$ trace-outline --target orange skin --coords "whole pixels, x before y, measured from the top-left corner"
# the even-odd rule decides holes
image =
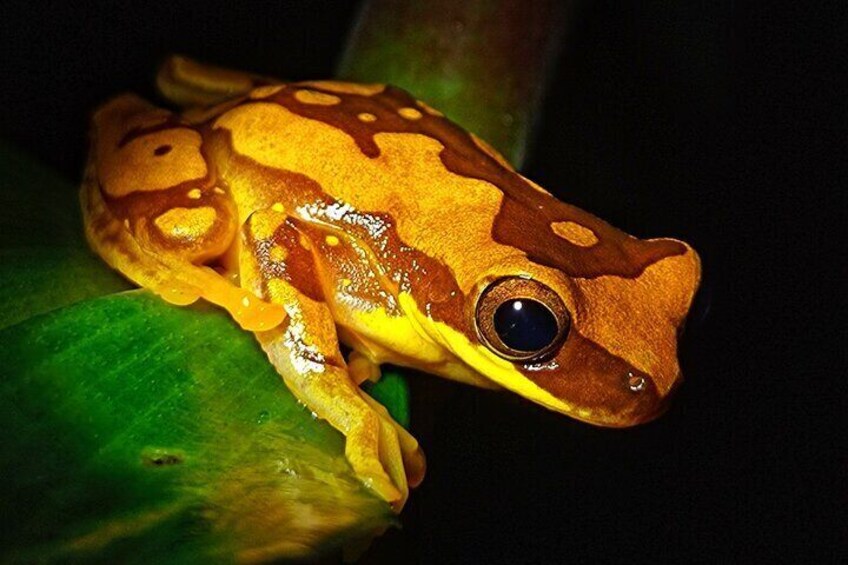
[[[417,442],[357,386],[364,380],[379,378],[379,363],[391,362],[482,387],[508,389],[546,407],[599,426],[631,426],[660,415],[681,376],[676,356],[677,338],[701,276],[698,256],[686,243],[669,239],[639,240],[570,205],[564,204],[519,174],[488,145],[405,92],[393,87],[332,82],[289,83],[201,65],[175,56],[161,70],[157,82],[167,98],[186,109],[179,115],[156,107],[132,95],[119,96],[97,111],[93,120],[92,148],[81,193],[87,237],[95,250],[117,271],[175,304],[188,304],[201,298],[225,308],[244,329],[253,331],[285,383],[300,400],[346,436],[346,457],[363,482],[399,510],[425,473],[425,461]],[[517,357],[485,325],[504,297],[536,298],[555,314],[559,335],[542,354]],[[339,351],[340,340],[354,351],[346,361]]]

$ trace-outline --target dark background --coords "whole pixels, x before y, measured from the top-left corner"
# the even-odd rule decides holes
[[[364,562],[597,563],[659,561],[847,562],[845,426],[836,419],[845,408],[846,332],[838,317],[844,308],[846,177],[846,102],[836,84],[844,9],[801,4],[790,12],[737,6],[730,2],[623,3],[586,1],[575,11],[525,174],[567,200],[638,236],[673,236],[690,242],[702,255],[705,280],[681,347],[686,380],[667,415],[635,430],[605,430],[582,425],[510,395],[475,390],[428,377],[412,378],[413,428],[428,456],[430,473],[401,516],[404,526],[375,541]],[[0,134],[44,160],[68,178],[78,179],[84,158],[87,115],[98,104],[119,91],[132,90],[153,98],[152,74],[166,53],[182,52],[210,62],[293,79],[330,78],[359,2],[289,1],[265,5],[233,2],[199,5],[143,2],[50,6],[31,2],[4,6],[1,20]]]

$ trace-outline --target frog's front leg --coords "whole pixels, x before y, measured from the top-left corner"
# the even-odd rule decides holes
[[[291,391],[310,409],[346,436],[346,456],[354,470],[364,483],[398,510],[403,506],[409,491],[402,449],[418,449],[417,443],[393,421],[386,411],[367,396],[352,379],[339,348],[333,314],[325,299],[312,244],[293,219],[272,209],[252,213],[244,227],[240,269],[242,284],[266,300],[284,306],[289,318],[281,326],[270,331],[256,333],[259,342]],[[416,475],[421,472],[409,469]]]

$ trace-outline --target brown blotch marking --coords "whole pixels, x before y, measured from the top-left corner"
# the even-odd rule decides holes
[[[371,158],[379,157],[380,151],[373,137],[378,133],[420,133],[438,140],[444,147],[439,156],[447,169],[455,174],[488,182],[505,192],[501,208],[494,220],[492,236],[495,241],[524,251],[531,261],[560,270],[568,276],[578,278],[594,278],[605,274],[635,279],[650,265],[664,258],[685,253],[685,245],[669,240],[642,240],[632,237],[590,214],[533,188],[531,184],[477,145],[469,133],[449,120],[427,114],[416,120],[403,119],[398,113],[401,109],[415,106],[418,101],[401,89],[388,86],[380,96],[364,96],[353,94],[339,94],[341,102],[333,106],[306,105],[298,103],[290,91],[283,91],[268,99],[303,117],[318,120],[342,130],[352,137],[364,155]],[[598,239],[597,244],[587,248],[564,240],[550,229],[550,224],[567,221],[574,222],[592,231]],[[363,113],[374,114],[378,119],[372,123],[364,123],[357,117]]]
[[[165,155],[171,151],[173,146],[169,145],[161,145],[154,150],[154,155],[157,156],[161,156]]]
[[[317,255],[331,280],[323,279],[325,293],[332,295],[340,292],[350,299],[355,300],[359,309],[381,308],[387,315],[394,316],[401,315],[398,305],[386,289],[392,287],[391,283],[387,284],[380,275],[381,269],[372,263],[373,258],[361,243],[350,237],[339,238],[326,232],[326,228],[303,222],[300,226],[301,231],[313,241],[318,243]],[[333,244],[333,237],[337,243]]]
[[[167,130],[183,128],[192,129],[190,125],[184,121],[181,117],[175,114],[171,114],[166,117],[163,117],[150,124],[144,124],[130,128],[120,139],[118,143],[118,148],[122,148],[132,141],[140,137]]]
[[[559,236],[567,240],[571,243],[583,247],[590,247],[598,243],[598,239],[592,230],[576,223],[571,221],[555,222],[551,224],[551,229]]]
[[[580,408],[589,410],[596,415],[605,415],[609,418],[608,425],[616,425],[616,421],[626,426],[629,422],[649,420],[661,414],[665,407],[665,397],[661,395],[651,377],[582,335],[577,330],[572,330],[556,357],[547,363],[547,368],[530,365],[515,365],[523,375],[558,398],[566,398]],[[630,389],[630,380],[639,378],[644,382],[639,392]]]
[[[385,273],[383,287],[411,292],[417,303],[427,308],[431,315],[472,338],[476,333],[464,310],[465,297],[448,267],[439,261],[404,243],[400,238],[391,215],[384,212],[365,212],[353,209],[338,217],[331,217],[321,212],[343,204],[328,195],[317,182],[303,174],[265,166],[246,156],[233,151],[231,157],[233,167],[252,186],[279,186],[292,193],[300,195],[303,202],[313,202],[320,221],[332,226],[367,248],[371,252],[360,260],[371,262],[374,272]],[[306,295],[316,277],[304,277],[302,271],[291,277],[290,282]],[[210,136],[211,143],[222,144],[232,148],[231,133],[223,129],[215,129]],[[358,292],[367,293],[371,302],[383,304],[385,297],[379,295],[381,285],[367,288],[358,288]],[[298,228],[303,233],[312,236],[310,223],[298,221]],[[406,122],[391,110],[391,120]],[[347,245],[323,249],[348,250]],[[359,123],[355,112],[349,116],[349,120]],[[296,105],[307,111],[317,107]],[[325,232],[314,236],[324,238]],[[295,247],[303,250],[294,239]],[[374,226],[381,227],[375,233]]]
[[[305,236],[298,229],[295,218],[288,218],[277,227],[268,239],[258,238],[253,225],[256,220],[256,213],[248,221],[251,225],[246,236],[246,244],[252,251],[258,262],[262,277],[261,283],[263,296],[269,296],[269,282],[274,279],[286,281],[301,293],[314,301],[325,301],[324,294],[320,284],[313,254],[300,243]],[[279,261],[281,251],[272,251],[279,248],[285,255],[285,261]]]

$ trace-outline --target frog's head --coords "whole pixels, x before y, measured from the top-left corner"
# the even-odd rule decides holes
[[[683,242],[669,239],[639,240],[574,207],[560,202],[537,187],[506,194],[493,228],[493,239],[516,248],[517,254],[498,261],[483,274],[465,300],[464,318],[471,329],[464,338],[451,340],[450,348],[470,367],[492,381],[546,407],[590,423],[608,426],[627,426],[649,421],[662,413],[669,395],[681,378],[677,357],[677,339],[700,278],[700,261],[694,250]]]

